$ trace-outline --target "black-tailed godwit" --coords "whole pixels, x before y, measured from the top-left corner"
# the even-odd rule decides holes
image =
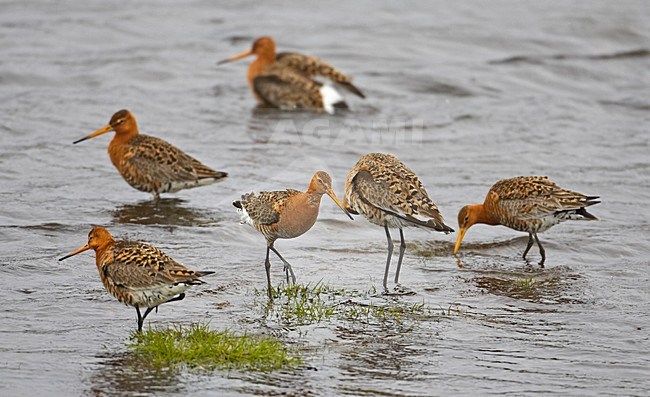
[[[127,110],[121,110],[113,115],[108,125],[74,142],[75,144],[114,130],[115,134],[109,145],[108,150],[112,162],[127,183],[138,190],[152,193],[157,200],[161,193],[172,193],[185,189],[212,184],[226,177],[227,173],[213,170],[164,140],[151,136],[139,133],[137,123],[132,113]]]
[[[251,226],[263,234],[267,243],[265,265],[269,298],[272,299],[272,289],[270,273],[270,251],[274,252],[284,264],[286,275],[288,283],[290,274],[293,282],[295,283],[295,275],[290,265],[275,248],[274,244],[277,239],[292,239],[305,233],[314,225],[317,219],[322,195],[326,194],[352,219],[335,194],[331,186],[331,178],[325,171],[318,171],[314,175],[306,192],[290,189],[282,191],[260,192],[259,194],[249,193],[242,196],[241,200],[234,201],[233,203],[241,217],[241,222]]]
[[[395,277],[395,283],[399,283],[399,275],[406,246],[402,228],[411,226],[434,230],[447,234],[454,231],[451,227],[447,226],[437,207],[429,197],[427,192],[417,176],[405,165],[392,154],[372,153],[361,158],[347,176],[344,200],[344,206],[350,213],[363,215],[372,223],[381,226],[385,229],[388,245],[388,253],[383,282],[383,287],[387,291],[387,280],[393,249],[393,244],[389,228],[399,228],[401,241],[399,256]]]
[[[199,278],[214,273],[210,271],[196,271],[190,270],[175,261],[159,249],[150,245],[138,242],[114,240],[110,233],[106,229],[96,226],[89,232],[87,244],[71,253],[59,259],[61,261],[90,249],[95,251],[97,268],[103,284],[107,291],[115,297],[119,302],[136,308],[138,331],[142,330],[143,323],[148,314],[162,304],[185,299],[185,292],[192,286],[205,283]],[[146,308],[145,313],[141,314],[140,308]]]
[[[219,62],[221,64],[238,60],[255,54],[258,58],[250,64],[248,71],[248,81],[254,95],[261,105],[288,110],[299,109],[306,109],[319,112],[323,111],[334,113],[335,108],[348,108],[343,98],[334,87],[317,81],[313,77],[322,77],[328,79],[360,97],[365,98],[364,94],[352,84],[352,79],[318,58],[297,53],[290,53],[284,52],[276,54],[275,43],[271,37],[263,37],[255,40],[251,50]]]
[[[598,220],[584,208],[599,203],[598,196],[587,196],[583,194],[561,188],[546,177],[530,176],[521,176],[499,181],[492,186],[487,195],[483,204],[468,205],[462,208],[458,215],[458,222],[460,229],[454,249],[454,255],[458,252],[463,238],[470,227],[475,224],[480,223],[490,225],[503,225],[515,230],[525,232],[529,234],[528,244],[523,254],[524,259],[536,240],[541,256],[539,265],[543,267],[545,260],[545,251],[536,235],[566,220]]]

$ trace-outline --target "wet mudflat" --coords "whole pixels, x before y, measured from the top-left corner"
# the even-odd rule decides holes
[[[48,3],[22,1],[0,3],[0,300],[0,394],[5,395],[390,395],[409,396],[487,394],[640,395],[650,394],[649,231],[650,52],[647,25],[648,7],[644,2],[561,4],[504,2],[451,4],[422,1],[405,6],[372,2],[275,4],[191,2]],[[541,235],[548,255],[546,269],[537,268],[535,247],[529,264],[519,258],[528,237],[504,228],[476,226],[467,234],[461,252],[462,269],[451,255],[454,237],[409,228],[405,233],[408,245],[400,283],[414,295],[384,296],[373,291],[381,286],[386,249],[384,231],[360,218],[350,222],[329,199],[324,199],[319,223],[300,239],[276,243],[279,250],[292,263],[300,284],[323,284],[344,292],[331,298],[332,304],[394,306],[424,305],[431,313],[392,320],[339,314],[302,324],[281,315],[281,307],[268,308],[264,299],[263,237],[239,222],[230,201],[247,191],[306,187],[315,170],[325,170],[333,177],[335,192],[342,194],[345,176],[361,155],[373,151],[394,153],[419,175],[451,227],[456,227],[456,213],[464,204],[480,202],[494,181],[515,175],[544,174],[567,188],[601,196],[603,203],[592,209],[601,222],[565,223]],[[60,264],[55,259],[84,243],[94,224],[105,226],[115,235],[150,242],[189,267],[217,271],[183,301],[164,306],[147,319],[152,328],[209,321],[211,328],[272,335],[301,350],[305,365],[295,370],[266,373],[234,371],[201,372],[147,367],[125,347],[136,322],[134,310],[120,305],[102,289],[92,255],[87,253]],[[245,50],[260,35],[273,35],[280,49],[317,54],[351,75],[368,96],[366,101],[347,95],[352,111],[333,116],[256,110],[245,80],[246,61],[216,68],[216,61]],[[156,205],[122,181],[106,154],[108,135],[76,145],[70,143],[105,125],[115,111],[127,107],[137,117],[141,131],[166,139],[214,168],[231,173],[226,182],[169,196]],[[281,263],[274,261],[273,283],[282,283]]]

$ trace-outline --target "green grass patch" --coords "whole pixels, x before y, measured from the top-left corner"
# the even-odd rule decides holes
[[[514,287],[520,290],[529,291],[533,289],[534,289],[537,284],[537,280],[535,280],[533,276],[530,276],[530,277],[522,279],[518,279],[514,280],[514,284],[513,282]]]
[[[150,329],[141,333],[133,333],[129,346],[139,358],[145,360],[155,367],[162,368],[183,366],[199,370],[232,369],[265,372],[294,367],[302,363],[300,358],[276,339],[268,336],[258,336],[245,334],[237,335],[228,330],[222,331],[214,331],[204,324],[193,324],[188,327],[178,326],[169,329],[157,330]]]

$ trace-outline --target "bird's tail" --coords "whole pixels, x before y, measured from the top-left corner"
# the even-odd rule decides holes
[[[599,220],[599,218],[590,213],[583,207],[575,211],[576,214],[580,215],[586,220]],[[595,203],[590,204],[588,205],[597,204],[597,202],[596,201]]]

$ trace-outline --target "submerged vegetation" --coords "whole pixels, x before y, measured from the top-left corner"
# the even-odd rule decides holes
[[[207,324],[193,324],[189,326],[180,325],[167,329],[150,329],[132,336],[129,346],[135,357],[150,366],[161,369],[187,368],[207,371],[219,370],[270,371],[295,368],[302,363],[298,350],[289,348],[276,337],[244,334],[238,335],[228,330],[221,331],[211,330]],[[387,327],[413,327],[418,320],[439,318],[462,314],[458,308],[433,308],[421,302],[410,303],[391,295],[377,295],[376,290],[362,292],[337,289],[321,283],[301,285],[280,285],[272,291],[275,300],[268,302],[266,291],[257,291],[257,296],[265,302],[267,319],[273,319],[282,327],[297,327],[326,322],[332,322],[357,329],[370,326]],[[306,335],[307,330],[300,330],[299,336]]]
[[[374,290],[362,292],[337,289],[321,283],[313,284],[280,285],[273,289],[274,302],[269,305],[267,314],[283,325],[290,326],[300,326],[333,320],[359,323],[363,325],[398,325],[404,322],[451,315],[461,313],[456,309],[446,309],[429,307],[422,302],[410,303],[401,301],[388,296],[378,296]],[[267,296],[263,291],[257,291],[258,297]]]
[[[171,368],[179,366],[202,370],[233,369],[256,371],[270,371],[294,367],[301,363],[300,358],[276,339],[269,336],[237,335],[230,331],[214,331],[204,324],[193,324],[188,327],[181,326],[160,330],[149,330],[133,335],[129,346],[137,356],[158,368]]]

